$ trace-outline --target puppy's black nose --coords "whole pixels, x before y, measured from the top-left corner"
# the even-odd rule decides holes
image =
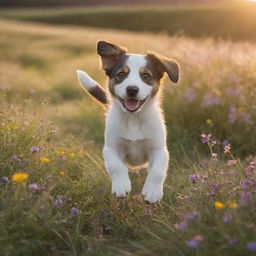
[[[136,86],[128,86],[126,89],[127,95],[131,97],[132,97],[136,96],[139,90],[140,89]]]

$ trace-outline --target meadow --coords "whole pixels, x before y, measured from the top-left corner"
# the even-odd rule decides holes
[[[200,37],[209,36],[217,38],[223,38],[235,40],[256,39],[256,3],[243,0],[233,0],[234,4],[218,5],[204,5],[200,6],[196,5],[166,6],[145,6],[100,7],[96,8],[90,7],[52,8],[25,9],[21,11],[18,9],[2,9],[0,13],[0,17],[11,19],[17,19],[27,21],[32,21],[60,25],[67,25],[90,26],[94,27],[119,29],[133,31],[142,31],[157,32],[161,31],[171,35],[186,35],[194,37]]]
[[[208,255],[255,255],[256,249],[256,144],[256,105],[255,101],[256,85],[256,43],[246,41],[236,42],[208,37],[194,39],[180,35],[170,37],[166,34],[141,33],[83,27],[46,25],[1,19],[0,24],[0,117],[0,254],[5,256],[26,255],[144,255]],[[110,193],[110,180],[104,168],[102,154],[104,123],[104,110],[78,86],[75,69],[84,69],[101,84],[106,85],[105,75],[99,69],[99,61],[95,48],[96,41],[101,39],[108,40],[127,46],[130,51],[144,53],[149,49],[177,59],[182,66],[182,82],[176,86],[165,80],[163,87],[163,103],[168,131],[168,144],[171,160],[167,178],[164,189],[165,193],[163,200],[155,205],[145,203],[140,193],[146,176],[146,170],[130,174],[133,186],[128,198],[116,199]]]

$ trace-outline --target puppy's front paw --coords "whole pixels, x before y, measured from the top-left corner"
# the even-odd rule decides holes
[[[113,179],[112,180],[112,194],[115,194],[117,198],[118,197],[123,197],[127,196],[127,195],[131,190],[131,184],[130,180],[128,176],[126,177],[120,176],[122,177],[116,177]]]
[[[145,183],[145,184],[142,191],[142,195],[144,196],[144,200],[147,201],[152,204],[157,202],[161,200],[163,196],[163,186],[161,185],[155,186],[157,185],[149,184]]]

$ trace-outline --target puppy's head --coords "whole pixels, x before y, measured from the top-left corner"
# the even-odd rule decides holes
[[[102,68],[106,73],[109,78],[109,89],[112,96],[118,99],[123,110],[129,112],[138,112],[146,101],[156,95],[159,89],[161,79],[166,72],[172,82],[177,83],[179,79],[179,66],[176,61],[149,52],[147,55],[127,54],[125,49],[123,47],[104,41],[99,41],[97,47],[97,53],[101,56]]]

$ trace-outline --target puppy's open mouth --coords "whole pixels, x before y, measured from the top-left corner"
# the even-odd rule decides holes
[[[125,99],[119,98],[120,101],[123,106],[127,111],[131,112],[135,112],[141,108],[141,107],[145,102],[147,98],[147,97],[143,100],[139,100],[131,98]]]

